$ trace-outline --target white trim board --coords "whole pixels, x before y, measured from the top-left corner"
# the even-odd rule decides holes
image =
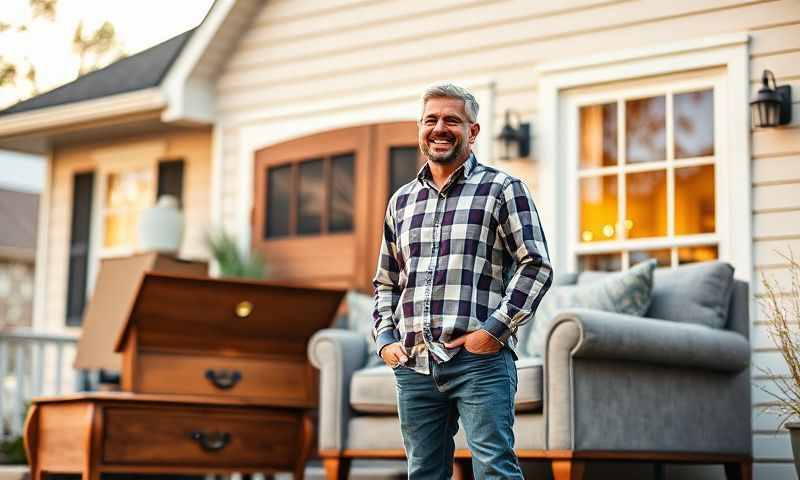
[[[734,265],[737,278],[751,282],[753,273],[752,260],[752,217],[750,149],[750,116],[749,111],[748,46],[749,37],[745,34],[729,34],[719,36],[621,51],[613,53],[541,64],[537,69],[539,76],[539,115],[540,133],[536,158],[540,159],[540,210],[545,231],[559,241],[551,242],[551,255],[556,271],[566,271],[570,264],[568,260],[568,222],[563,220],[571,214],[563,183],[567,177],[566,154],[569,140],[566,136],[565,95],[569,90],[662,75],[671,75],[704,69],[721,68],[729,112],[724,127],[728,144],[727,149],[728,178],[737,180],[730,184],[726,197],[728,217],[723,223],[729,226],[722,241],[729,246],[727,261]]]
[[[89,100],[6,115],[0,118],[0,137],[17,135],[40,130],[74,125],[81,122],[97,120],[129,114],[158,110],[166,107],[166,101],[159,87],[154,87],[146,89]]]

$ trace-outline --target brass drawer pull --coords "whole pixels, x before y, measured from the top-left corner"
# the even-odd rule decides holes
[[[242,375],[239,371],[223,369],[216,371],[212,369],[208,369],[205,373],[205,376],[216,388],[224,390],[231,389],[242,379]]]
[[[230,441],[230,434],[227,432],[219,432],[209,433],[197,431],[191,433],[191,439],[198,443],[204,451],[211,452],[219,451],[225,448]]]

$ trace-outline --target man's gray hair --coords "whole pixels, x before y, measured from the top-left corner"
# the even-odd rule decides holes
[[[422,112],[424,112],[425,106],[428,100],[432,98],[452,98],[462,100],[465,106],[465,110],[471,123],[476,123],[478,117],[479,105],[475,97],[465,88],[449,83],[440,83],[428,87],[422,96]]]

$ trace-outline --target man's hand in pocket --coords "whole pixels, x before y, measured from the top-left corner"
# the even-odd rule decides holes
[[[497,340],[485,330],[481,329],[459,337],[449,343],[445,343],[446,348],[454,348],[462,346],[471,353],[484,354],[490,354],[498,352],[503,347],[502,343]]]

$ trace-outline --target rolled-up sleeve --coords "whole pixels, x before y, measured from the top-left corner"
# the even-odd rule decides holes
[[[499,306],[489,317],[482,327],[504,345],[512,334],[532,317],[545,294],[552,284],[553,273],[546,241],[538,213],[527,187],[522,181],[514,179],[508,181],[504,186],[497,210],[498,233],[502,239],[509,255],[513,258],[515,270],[506,287],[504,296]]]
[[[393,202],[391,200],[384,219],[382,242],[376,273],[373,281],[374,291],[373,336],[376,342],[378,356],[383,347],[399,340],[395,322],[392,315],[398,304],[400,297],[399,274],[399,264],[397,256],[397,247],[394,224],[391,206]]]

